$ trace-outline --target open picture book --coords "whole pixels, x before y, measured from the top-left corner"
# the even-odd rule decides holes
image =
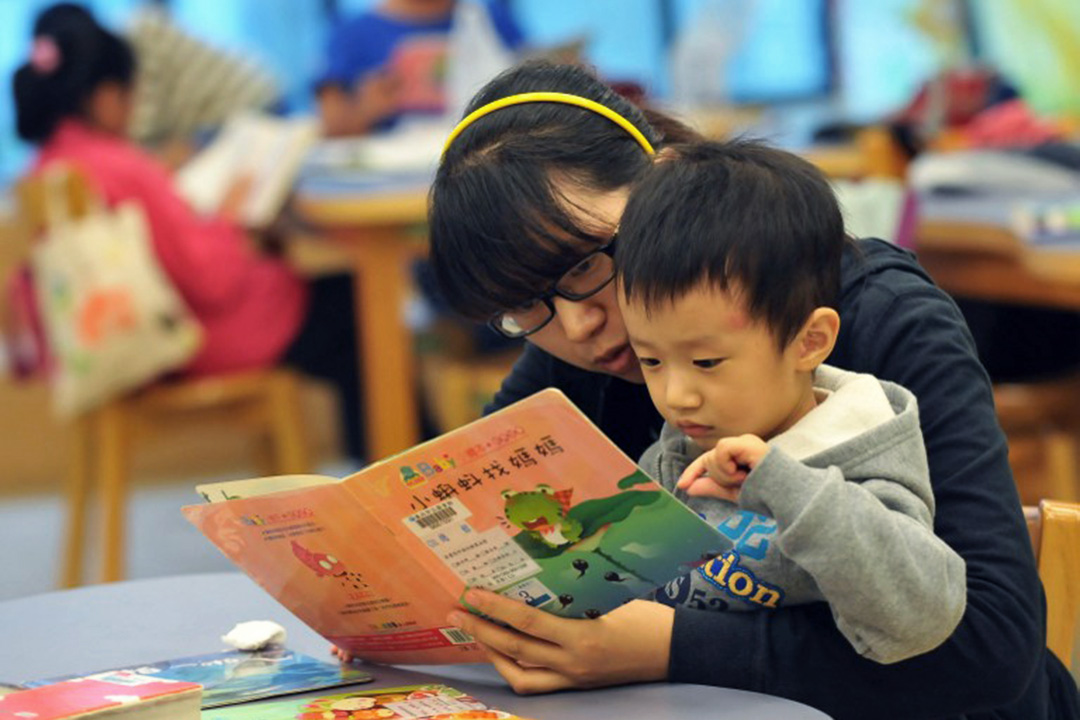
[[[366,720],[382,718],[401,720],[529,720],[523,717],[489,707],[485,703],[454,688],[440,684],[428,684],[366,690],[267,703],[241,705],[203,713],[202,720]]]
[[[210,214],[216,211],[232,186],[243,178],[249,179],[251,184],[238,218],[246,227],[261,228],[268,226],[280,211],[297,178],[305,158],[320,136],[318,122],[313,118],[305,117],[287,118],[249,112],[237,114],[229,119],[211,142],[176,172],[175,180],[180,193],[201,213]]]
[[[241,569],[305,623],[334,644],[361,658],[377,662],[431,664],[484,661],[484,657],[467,633],[446,624],[447,613],[459,607],[466,587],[486,588],[563,617],[593,619],[674,580],[730,545],[729,540],[642,472],[558,390],[548,389],[481,419],[340,479],[320,476],[282,476],[219,483],[196,488],[207,502],[183,508],[184,515]]]

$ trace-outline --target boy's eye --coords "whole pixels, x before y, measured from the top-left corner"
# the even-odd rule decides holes
[[[657,358],[639,357],[640,364],[645,367],[649,367],[650,368],[660,366],[660,362]]]
[[[721,364],[724,360],[723,358],[709,358],[707,359],[694,360],[693,364],[697,367],[704,369],[714,368]]]

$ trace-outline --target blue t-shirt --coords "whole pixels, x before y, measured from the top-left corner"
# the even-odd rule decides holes
[[[378,69],[391,70],[397,74],[402,84],[402,112],[442,112],[445,107],[444,85],[447,44],[452,25],[453,12],[433,22],[410,22],[382,14],[375,10],[343,21],[334,29],[329,43],[326,68],[317,81],[317,86],[336,85],[350,90],[369,73]],[[487,11],[496,31],[509,49],[515,49],[522,44],[523,34],[503,5],[482,3]]]

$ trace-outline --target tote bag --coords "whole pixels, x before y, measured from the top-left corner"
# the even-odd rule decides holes
[[[51,383],[55,411],[61,418],[70,418],[135,389],[172,370],[182,367],[200,347],[201,332],[198,324],[159,265],[152,249],[147,222],[140,205],[127,201],[110,210],[97,202],[83,217],[71,217],[65,203],[58,174],[45,171],[46,232],[30,254],[35,292],[53,361]]]

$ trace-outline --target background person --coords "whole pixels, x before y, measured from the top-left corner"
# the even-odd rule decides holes
[[[447,49],[457,0],[383,0],[374,9],[343,21],[334,30],[328,46],[325,70],[316,83],[318,106],[325,133],[330,136],[363,134],[375,129],[387,129],[405,114],[440,115],[446,110]],[[513,50],[522,45],[523,35],[503,5],[483,3],[493,27],[507,48]]]
[[[62,2],[43,11],[34,24],[31,57],[14,75],[13,86],[19,136],[39,146],[32,173],[63,162],[81,171],[108,205],[134,200],[144,210],[157,259],[203,328],[203,344],[184,370],[189,375],[214,375],[268,367],[284,361],[335,384],[341,396],[347,452],[358,460],[362,451],[355,334],[348,286],[318,286],[314,294],[283,260],[260,252],[237,220],[249,184],[241,181],[223,199],[217,215],[202,217],[180,197],[166,168],[126,138],[133,98],[134,56],[126,41],[102,27],[82,6]]]

